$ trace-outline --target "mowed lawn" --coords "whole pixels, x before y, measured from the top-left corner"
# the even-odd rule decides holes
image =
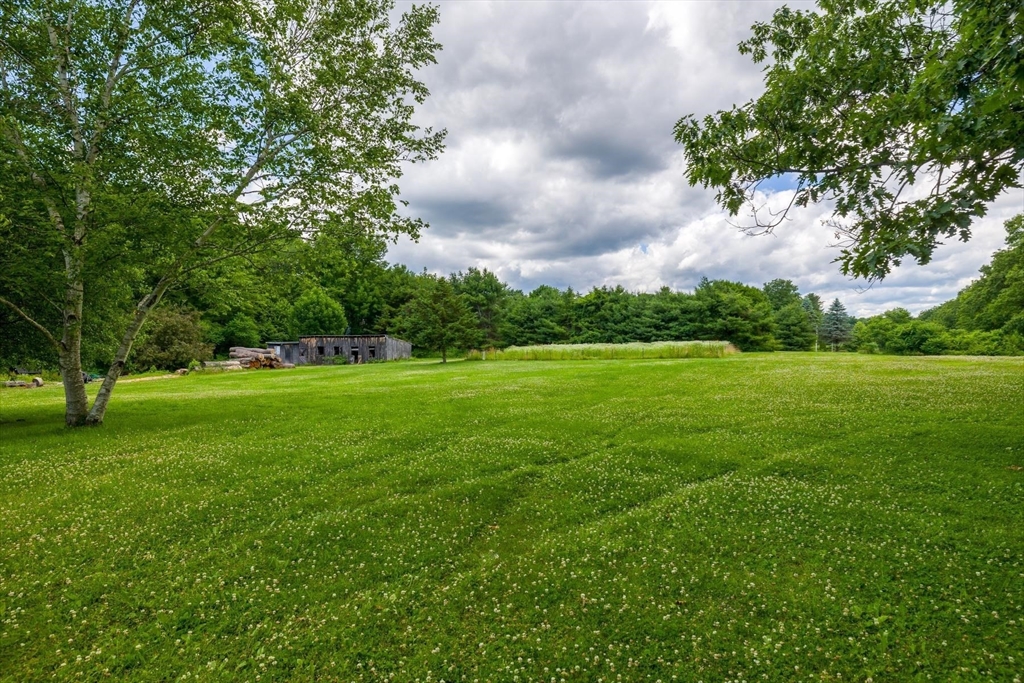
[[[1022,359],[897,358],[830,354],[747,354],[719,360],[405,363],[203,375],[119,384],[104,428],[65,432],[61,387],[0,391],[0,680],[7,681],[703,681],[1020,681],[1024,676],[1024,367]]]

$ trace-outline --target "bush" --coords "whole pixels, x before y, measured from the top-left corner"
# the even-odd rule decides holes
[[[137,372],[142,369],[155,368],[169,370],[185,367],[193,360],[209,360],[213,354],[213,345],[203,342],[203,334],[198,311],[168,307],[156,309],[150,316],[141,339],[137,343],[130,358],[128,370]]]
[[[1007,334],[1000,331],[990,331],[954,329],[947,333],[949,352],[964,355],[1016,355],[1021,353],[1020,337],[1013,334]]]
[[[948,342],[944,339],[946,331],[940,324],[913,320],[907,323],[896,325],[888,336],[885,346],[887,352],[898,354],[921,354],[936,355],[945,352],[948,347]]]

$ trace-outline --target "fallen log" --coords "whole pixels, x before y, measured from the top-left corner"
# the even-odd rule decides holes
[[[231,347],[229,350],[229,358],[246,358],[263,355],[272,354],[275,352],[265,348],[260,349],[245,347]]]
[[[241,369],[242,366],[240,360],[228,360],[224,361],[205,361],[201,364],[204,368],[227,369]]]

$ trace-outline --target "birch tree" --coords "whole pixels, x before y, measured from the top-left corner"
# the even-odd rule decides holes
[[[8,241],[31,240],[40,266],[31,283],[0,279],[0,302],[38,333],[57,358],[64,384],[67,426],[102,423],[113,390],[143,323],[168,291],[195,270],[266,247],[282,236],[314,233],[323,225],[346,224],[371,233],[418,235],[422,222],[399,215],[398,182],[404,163],[432,159],[442,150],[444,132],[414,126],[411,115],[429,94],[415,72],[434,61],[439,47],[430,34],[439,14],[434,7],[412,7],[393,25],[391,0],[13,0],[0,8],[0,192],[13,207]],[[82,377],[83,315],[105,302],[89,298],[105,291],[114,278],[137,295],[130,306],[112,311],[118,337],[102,387],[90,407]]]

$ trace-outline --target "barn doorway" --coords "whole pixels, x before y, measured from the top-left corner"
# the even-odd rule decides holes
[[[376,351],[374,346],[370,346],[368,349],[368,359],[373,361],[376,357],[375,351]]]
[[[351,358],[351,363],[356,364],[360,363],[360,355],[358,349],[352,349],[350,354]]]

